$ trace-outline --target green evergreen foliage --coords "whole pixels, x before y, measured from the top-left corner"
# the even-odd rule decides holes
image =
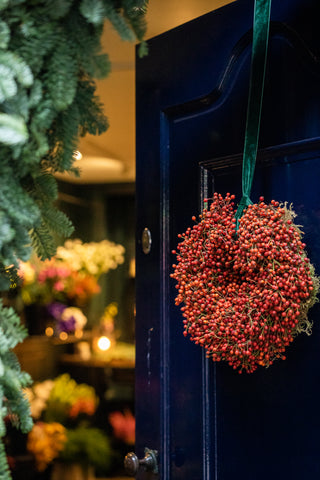
[[[109,127],[102,105],[96,94],[95,78],[102,78],[110,73],[110,62],[107,54],[102,52],[101,37],[105,21],[110,21],[123,40],[141,41],[140,54],[146,54],[146,45],[143,39],[146,29],[145,16],[148,0],[0,0],[1,19],[0,24],[0,290],[8,290],[20,260],[28,260],[33,248],[42,259],[48,258],[55,253],[54,233],[69,236],[72,231],[72,225],[65,215],[54,206],[58,193],[54,172],[76,172],[73,166],[73,153],[76,148],[80,137],[87,133],[100,134]],[[31,426],[28,405],[22,393],[22,387],[28,384],[30,378],[22,372],[11,349],[25,337],[25,331],[20,327],[18,315],[0,303],[0,438],[5,435],[4,417],[8,415],[26,432]],[[0,441],[0,480],[10,480],[10,474],[7,466],[4,445]]]
[[[29,406],[27,400],[24,396],[22,389],[31,383],[31,377],[26,373],[21,371],[19,363],[12,349],[26,337],[26,330],[20,324],[20,320],[13,309],[5,307],[0,300],[0,398],[0,409],[1,413],[0,424],[0,436],[2,437],[5,433],[5,427],[4,418],[9,415],[13,422],[23,431],[28,431],[32,426],[32,422],[30,415]],[[0,471],[4,468],[0,461]]]
[[[4,448],[4,444],[0,442],[0,479],[3,480],[11,480],[11,476],[9,468],[7,464],[5,446]],[[2,393],[0,388],[0,395]]]

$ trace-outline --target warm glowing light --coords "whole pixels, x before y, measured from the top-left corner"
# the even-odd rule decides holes
[[[67,340],[68,336],[69,335],[65,332],[61,332],[59,335],[59,338],[64,341],[65,340]]]
[[[68,172],[63,173],[59,172],[55,173],[56,178],[61,179],[67,182],[76,183],[101,183],[106,182],[108,183],[117,179],[122,178],[125,168],[125,164],[121,160],[107,157],[84,155],[82,159],[78,159],[74,152],[73,156],[74,162],[74,167],[79,168],[81,173],[80,177],[76,177]]]
[[[97,344],[99,349],[103,351],[105,351],[109,349],[111,345],[111,342],[109,338],[105,336],[102,336],[98,339]]]
[[[82,338],[83,334],[83,330],[79,329],[74,331],[76,332],[74,333],[75,337],[79,339]]]
[[[45,330],[45,332],[46,336],[50,337],[53,336],[54,332],[53,328],[51,327],[47,327]]]
[[[81,160],[82,158],[83,157],[81,152],[77,150],[73,152],[73,159],[77,161]]]

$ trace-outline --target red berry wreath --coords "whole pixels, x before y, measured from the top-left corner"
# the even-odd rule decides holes
[[[215,361],[225,360],[235,369],[251,373],[260,365],[268,367],[278,358],[285,359],[284,350],[299,332],[311,333],[311,323],[307,317],[308,310],[315,302],[320,283],[305,252],[305,245],[301,240],[301,231],[293,222],[295,215],[291,208],[274,201],[267,205],[261,198],[259,203],[248,206],[239,222],[239,227],[236,233],[234,196],[229,194],[224,198],[219,194],[215,194],[209,209],[203,209],[199,222],[178,237],[184,239],[178,244],[177,260],[172,276],[177,282],[178,293],[175,304],[184,304],[181,308],[184,319],[184,335],[189,334],[191,340],[205,348],[208,356]]]

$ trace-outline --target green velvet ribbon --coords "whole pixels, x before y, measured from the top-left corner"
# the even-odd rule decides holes
[[[271,0],[255,0],[251,65],[248,103],[247,110],[245,137],[242,170],[242,196],[236,213],[237,227],[239,220],[247,206],[252,204],[250,197],[255,167],[258,146],[261,114],[265,75],[269,32],[271,4]]]

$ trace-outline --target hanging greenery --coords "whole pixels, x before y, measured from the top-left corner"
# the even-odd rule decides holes
[[[58,194],[54,172],[73,171],[73,154],[80,136],[103,133],[108,126],[101,102],[95,93],[96,87],[94,79],[106,77],[110,71],[110,64],[107,53],[102,52],[101,37],[105,21],[109,21],[124,40],[140,41],[140,55],[146,54],[146,45],[143,39],[146,29],[145,17],[147,0],[0,0],[0,245],[0,291],[8,290],[14,277],[19,260],[28,260],[33,248],[42,260],[55,254],[54,233],[69,236],[73,228],[70,221],[54,204]],[[19,366],[10,351],[25,335],[14,312],[0,304],[0,382],[1,422],[0,437],[5,435],[3,419],[9,414],[26,430],[29,426],[28,407],[21,394],[21,388],[28,382],[28,377],[20,372]],[[4,448],[0,443],[0,480],[10,479],[10,475],[6,462]]]

